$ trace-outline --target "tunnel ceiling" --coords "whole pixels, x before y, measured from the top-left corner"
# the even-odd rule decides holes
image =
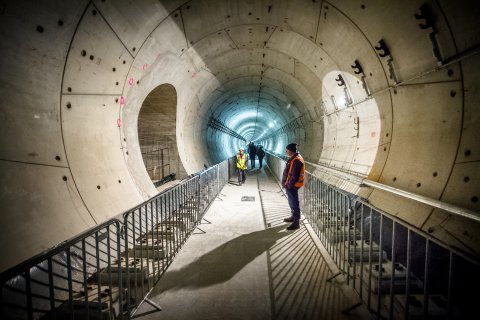
[[[0,91],[2,95],[0,137],[1,184],[5,187],[1,199],[3,221],[28,220],[38,232],[20,223],[0,231],[0,244],[20,243],[11,247],[11,258],[2,262],[1,269],[41,251],[133,207],[157,194],[142,159],[138,133],[138,118],[143,102],[156,87],[167,84],[175,89],[176,111],[175,130],[179,157],[187,173],[191,174],[233,155],[245,142],[208,125],[213,119],[249,140],[264,144],[270,151],[283,152],[286,142],[298,142],[303,156],[310,162],[474,210],[480,210],[479,94],[480,72],[478,20],[480,7],[476,1],[427,1],[261,0],[257,1],[215,0],[141,0],[24,1],[0,1]],[[327,182],[368,199],[370,203],[442,241],[477,252],[480,240],[474,227],[441,211],[358,185],[319,170],[314,172]]]

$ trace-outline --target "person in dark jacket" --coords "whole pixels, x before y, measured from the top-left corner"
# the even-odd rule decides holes
[[[265,155],[265,151],[263,150],[263,146],[259,146],[258,149],[257,154],[259,161],[259,167],[262,168],[263,159]]]
[[[298,191],[304,184],[304,175],[305,169],[304,160],[297,150],[297,144],[291,143],[286,146],[286,153],[289,157],[284,170],[282,180],[282,186],[285,187],[289,205],[291,209],[291,217],[283,219],[286,222],[291,222],[291,225],[287,227],[287,230],[295,230],[300,228],[300,208],[298,195]]]
[[[253,141],[249,144],[248,149],[248,151],[251,163],[251,168],[255,168],[255,158],[257,150],[257,149]]]

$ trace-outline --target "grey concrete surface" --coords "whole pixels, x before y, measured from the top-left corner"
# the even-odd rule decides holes
[[[175,132],[179,157],[188,175],[232,155],[243,142],[208,126],[211,116],[248,140],[256,139],[273,151],[282,152],[286,142],[297,141],[306,160],[480,212],[480,108],[480,72],[478,20],[480,9],[479,1],[432,1],[386,1],[302,0],[252,1],[233,0],[49,1],[0,1],[0,174],[0,246],[1,250],[0,270],[4,270],[134,206],[158,193],[145,170],[139,144],[138,121],[144,100],[158,85],[167,84],[174,89],[168,99],[176,102]],[[340,188],[364,196],[374,205],[442,242],[474,255],[480,255],[480,225],[437,210],[316,172]],[[382,40],[389,49],[379,47]]]
[[[258,168],[249,171],[245,185],[237,186],[233,182],[224,187],[220,196],[207,211],[204,221],[186,243],[148,298],[162,307],[162,311],[156,311],[149,303],[143,303],[134,315],[138,319],[322,319],[368,319],[368,315],[363,308],[358,308],[347,316],[340,313],[355,302],[348,299],[338,283],[326,281],[332,274],[325,260],[305,227],[295,231],[287,231],[283,218],[289,216],[288,204],[273,176]],[[241,202],[241,196],[255,197],[255,201]]]

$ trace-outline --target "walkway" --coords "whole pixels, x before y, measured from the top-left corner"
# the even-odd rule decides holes
[[[232,182],[224,187],[220,196],[207,211],[203,222],[187,242],[150,295],[150,299],[162,307],[163,311],[156,311],[148,303],[143,303],[136,313],[136,318],[144,320],[149,319],[210,319],[363,319],[368,318],[362,308],[355,309],[348,315],[342,315],[341,311],[356,303],[347,299],[337,282],[325,282],[332,274],[305,226],[294,232],[285,230],[283,218],[289,216],[288,203],[277,183],[268,171],[256,169],[248,172],[246,184],[238,186]],[[242,197],[253,197],[252,201],[242,201]]]

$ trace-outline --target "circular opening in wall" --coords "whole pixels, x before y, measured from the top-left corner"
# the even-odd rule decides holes
[[[464,152],[465,156],[467,156],[467,157],[471,155],[471,151],[468,149],[464,151],[466,152],[465,153]]]
[[[101,189],[101,186],[99,185],[97,185],[97,189]]]
[[[416,186],[417,187],[421,187],[421,183],[417,183]]]
[[[122,181],[120,180],[118,180],[118,182],[120,185]]]
[[[437,177],[438,173],[437,172],[433,172],[433,177]]]
[[[86,50],[82,50],[81,53],[82,56],[86,56],[87,52],[86,54]]]
[[[451,69],[450,69],[447,71],[447,75],[450,77],[452,77],[454,73],[455,72]]]
[[[96,10],[92,10],[92,15],[96,15],[97,13],[97,11]]]
[[[456,91],[455,90],[451,90],[450,92],[450,96],[453,97],[457,96],[456,95]]]
[[[63,181],[67,181],[68,180],[67,176],[64,176],[62,177]]]
[[[363,3],[361,6],[361,9],[365,9],[365,5]]]
[[[395,176],[393,179],[394,183],[397,179]]]
[[[63,20],[59,19],[61,20],[57,20],[59,21],[57,22],[59,26],[63,26],[64,23]]]
[[[89,58],[91,59],[89,60],[94,60],[94,56],[92,55],[91,54]]]
[[[69,110],[71,108],[71,104],[69,101],[66,105],[66,106]]]
[[[471,200],[473,203],[477,203],[478,201],[478,197],[477,196],[473,196],[471,199]]]
[[[465,181],[463,182],[467,182],[466,183],[470,181],[470,178],[467,176],[465,176],[463,180]]]
[[[41,26],[37,26],[36,30],[40,33],[43,33],[44,32],[44,28]]]
[[[59,160],[60,162],[61,158],[60,156],[56,156],[55,158],[58,162]]]
[[[68,87],[67,90],[68,92],[72,92],[72,88],[70,87]]]

